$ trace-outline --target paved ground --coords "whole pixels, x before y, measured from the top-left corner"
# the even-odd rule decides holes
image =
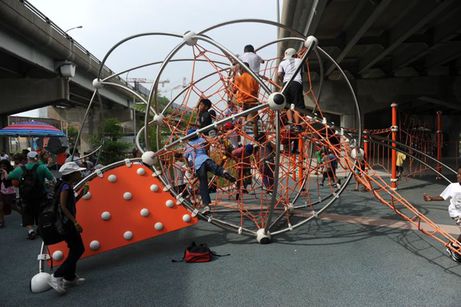
[[[315,221],[299,229],[279,237],[270,245],[258,245],[254,239],[227,232],[203,222],[192,228],[186,229],[125,248],[83,260],[79,264],[80,275],[87,277],[87,283],[72,289],[62,297],[53,291],[33,295],[29,290],[29,280],[38,270],[36,259],[40,245],[39,241],[27,241],[18,216],[8,216],[6,229],[0,229],[0,266],[2,270],[0,286],[0,306],[86,306],[301,306],[460,306],[459,286],[461,281],[461,267],[445,255],[443,246],[399,223],[391,211],[374,201],[368,193],[352,192],[350,186],[339,202],[329,209],[323,219]],[[446,203],[424,203],[421,199],[422,192],[439,193],[443,187],[427,179],[403,181],[400,192],[440,224],[446,224],[451,233],[458,234],[448,216]],[[171,263],[171,259],[181,257],[183,250],[191,241],[206,242],[218,253],[231,253],[231,255],[206,264]]]

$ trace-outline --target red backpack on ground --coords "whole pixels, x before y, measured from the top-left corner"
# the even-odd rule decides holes
[[[194,241],[185,250],[183,258],[180,260],[172,260],[172,262],[176,262],[197,263],[208,262],[212,261],[213,257],[229,256],[231,254],[220,255],[215,253],[214,251],[210,250],[207,244],[201,244],[197,245]]]

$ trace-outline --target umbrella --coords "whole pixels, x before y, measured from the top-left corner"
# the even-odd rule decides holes
[[[30,121],[26,122],[22,122],[10,125],[1,129],[0,130],[0,136],[11,136],[40,137],[50,137],[52,136],[61,137],[65,136],[64,132],[51,125],[42,122],[36,121]]]

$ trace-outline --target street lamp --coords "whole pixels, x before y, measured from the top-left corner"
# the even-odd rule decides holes
[[[70,31],[76,29],[80,29],[84,27],[81,25],[79,26],[74,27],[67,29],[69,30],[63,31],[66,33]]]

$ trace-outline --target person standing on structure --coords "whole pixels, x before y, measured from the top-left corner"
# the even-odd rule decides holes
[[[434,196],[429,195],[425,193],[423,195],[423,199],[426,201],[442,201],[450,199],[450,203],[448,207],[448,211],[449,215],[455,222],[459,226],[461,226],[461,166],[457,171],[457,182],[449,184],[440,195]],[[457,244],[449,243],[446,250],[453,260],[457,262],[461,262],[460,248]],[[461,241],[461,234],[457,238],[458,242]]]
[[[283,83],[284,87],[295,73],[298,67],[303,65],[302,60],[296,57],[296,50],[292,48],[286,49],[283,61],[278,65],[278,74],[279,82]],[[304,101],[301,69],[296,74],[292,82],[290,82],[284,93],[287,105],[293,104],[297,109],[306,109]],[[293,112],[290,107],[286,112],[288,121],[287,122],[289,128],[292,128],[293,121],[295,125],[295,131],[301,132],[300,121],[300,116],[299,112],[295,110]]]
[[[254,47],[250,44],[244,47],[244,52],[242,56],[241,57],[242,62],[247,63],[252,71],[257,75],[259,75],[260,71],[260,64],[264,64],[264,61],[259,55],[255,53]]]

